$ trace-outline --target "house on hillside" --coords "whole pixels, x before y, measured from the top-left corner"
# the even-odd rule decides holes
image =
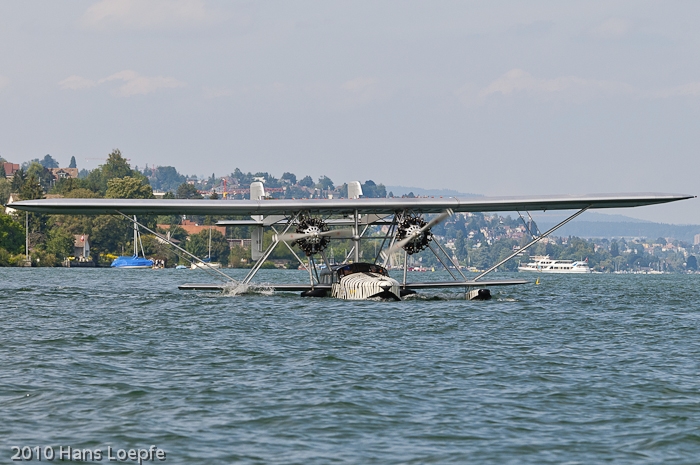
[[[14,176],[15,172],[19,170],[21,165],[8,162],[3,162],[3,166],[5,173],[6,178],[11,180]]]
[[[76,179],[78,178],[79,170],[76,168],[49,168],[48,170],[52,175],[55,181],[62,179],[71,178]]]
[[[90,261],[90,254],[89,235],[82,234],[84,235],[74,235],[74,257],[79,261]]]
[[[186,231],[188,235],[197,234],[210,229],[219,231],[222,235],[226,236],[226,226],[202,225],[189,220],[183,220],[179,226]],[[167,224],[159,224],[156,226],[167,231],[171,226]]]
[[[10,193],[5,209],[5,214],[9,215],[14,214],[18,211],[17,210],[9,207],[10,204],[16,201],[20,201],[21,199],[18,193]]]

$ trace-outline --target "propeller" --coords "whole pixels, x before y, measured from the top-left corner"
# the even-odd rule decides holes
[[[437,224],[443,221],[454,214],[453,210],[448,209],[435,217],[427,223],[421,228],[413,232],[406,237],[400,241],[396,242],[393,246],[386,251],[387,255],[390,255],[400,249],[401,249],[415,239]]]
[[[305,233],[289,233],[276,235],[278,241],[290,242],[302,239],[313,237],[347,238],[352,238],[354,231],[351,229],[337,229],[323,232],[321,231],[313,231]]]

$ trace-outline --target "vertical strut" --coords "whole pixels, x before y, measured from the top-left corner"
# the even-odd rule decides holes
[[[379,251],[376,256],[374,260],[375,265],[376,264],[380,257],[385,244],[387,239],[393,235],[393,233],[396,223],[396,215],[394,215],[392,222],[385,235],[379,248]]]
[[[354,262],[358,264],[360,257],[360,243],[359,226],[358,221],[359,223],[359,216],[357,208],[354,212],[354,229],[353,233],[354,235],[353,240],[355,241],[354,256]]]
[[[403,275],[403,286],[405,289],[407,278],[407,259],[408,255],[406,250],[404,250],[404,256]]]

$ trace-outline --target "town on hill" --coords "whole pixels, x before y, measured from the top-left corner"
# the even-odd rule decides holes
[[[64,168],[51,155],[19,164],[0,158],[0,200],[5,210],[0,216],[0,266],[46,266],[107,265],[117,256],[133,249],[133,231],[130,223],[114,216],[82,216],[27,214],[11,209],[11,201],[57,197],[78,198],[117,198],[244,199],[248,197],[250,184],[255,181],[264,182],[266,194],[273,198],[347,198],[347,184],[337,184],[325,175],[315,181],[308,175],[297,177],[294,173],[284,172],[278,178],[267,172],[245,173],[236,167],[228,176],[195,177],[181,174],[172,166],[132,167],[116,148],[98,168],[89,171],[78,167],[74,156]],[[643,228],[637,223],[630,223],[636,225],[629,235],[619,227],[597,237],[577,237],[569,231],[562,237],[547,237],[520,258],[523,263],[536,254],[558,259],[587,260],[593,270],[604,272],[696,272],[700,243],[700,227],[687,227],[681,238],[673,236],[674,228],[648,229],[660,233],[657,237],[638,234]],[[433,233],[444,241],[458,263],[468,269],[484,269],[520,248],[531,239],[534,227],[516,216],[475,213],[458,214],[433,228]],[[170,215],[141,218],[148,226],[182,244],[185,249],[201,258],[207,255],[211,244],[211,259],[229,266],[250,267],[250,231],[243,226],[213,227],[217,220],[235,217],[187,217]],[[145,254],[169,266],[176,266],[183,259],[154,236],[143,235],[143,245]],[[394,193],[381,183],[368,180],[361,184],[364,196],[377,198],[394,197]],[[272,255],[268,266],[284,267],[295,266],[292,253],[280,248]],[[418,269],[428,269],[436,265],[433,255],[414,254],[408,266]],[[342,261],[351,247],[349,241],[336,241],[330,251],[331,258]],[[360,254],[365,257],[376,257],[376,241],[365,241]],[[513,261],[505,265],[504,271],[515,271],[519,262]],[[403,189],[397,196],[415,197],[414,192]],[[264,238],[268,244],[273,238],[269,231]]]

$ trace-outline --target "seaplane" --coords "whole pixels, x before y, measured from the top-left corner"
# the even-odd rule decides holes
[[[493,271],[590,209],[623,208],[660,204],[694,198],[694,195],[652,193],[567,195],[557,196],[459,198],[455,197],[423,198],[363,198],[361,184],[355,181],[348,184],[348,199],[267,199],[262,182],[251,183],[250,200],[104,199],[50,199],[19,201],[12,204],[14,209],[38,213],[84,215],[118,215],[167,242],[198,267],[221,279],[223,283],[189,283],[180,285],[178,289],[220,291],[254,288],[256,284],[274,291],[299,292],[306,297],[332,297],[349,300],[386,299],[401,300],[421,289],[464,289],[467,300],[488,300],[491,296],[490,287],[527,284],[529,280],[513,279],[483,279]],[[460,267],[432,233],[430,229],[457,213],[480,212],[529,212],[540,210],[576,210],[571,215],[544,233],[532,234],[532,240],[509,256],[472,278],[465,276]],[[153,214],[241,216],[247,219],[218,221],[217,225],[248,226],[251,231],[251,255],[255,263],[243,280],[239,281],[201,260],[138,221],[136,216]],[[254,278],[276,247],[287,247],[309,274],[308,283],[255,283]],[[453,279],[447,281],[431,282],[411,282],[407,280],[407,256],[429,249]],[[360,261],[360,245],[377,226],[382,227],[381,243],[374,260]],[[350,240],[354,246],[340,264],[331,263],[325,254],[332,239]],[[403,277],[400,281],[388,275],[387,263],[396,253],[404,255]],[[263,248],[263,236],[266,230],[273,230],[274,236],[268,247]],[[302,259],[297,252],[302,252],[306,259]]]

